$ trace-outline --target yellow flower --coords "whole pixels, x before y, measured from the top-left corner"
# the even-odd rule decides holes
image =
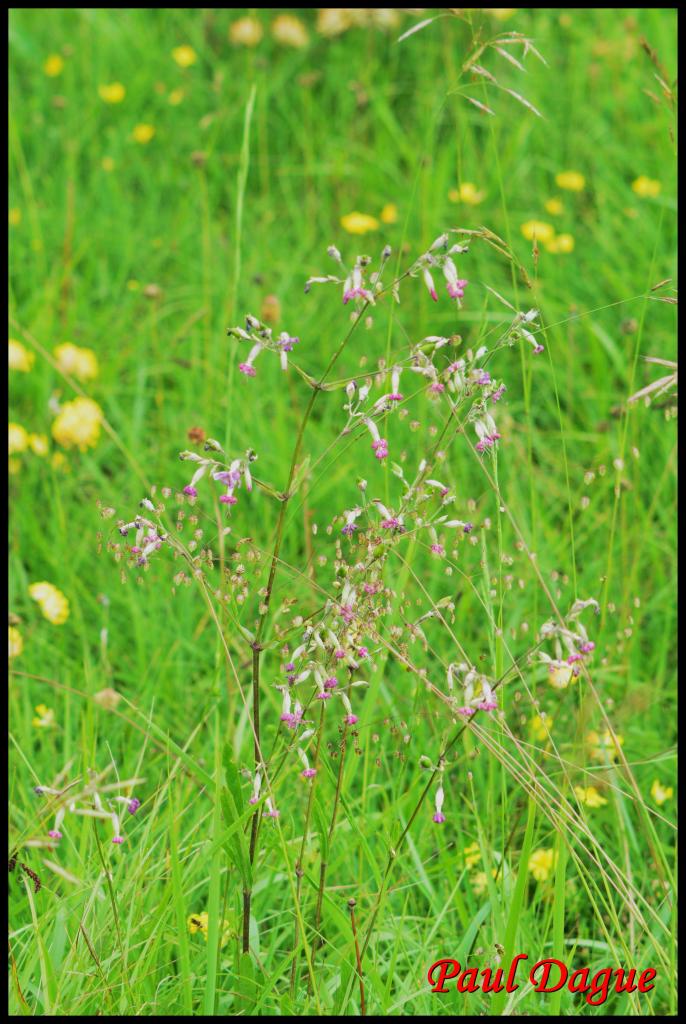
[[[137,142],[141,144],[146,144],[155,136],[155,127],[148,123],[139,123],[134,128],[132,134],[132,138]]]
[[[614,740],[608,729],[601,737],[596,731],[590,731],[585,738],[590,749],[590,755],[592,759],[606,764],[608,760],[613,761],[617,759],[619,755],[619,747],[623,746],[624,740],[620,733],[616,733],[617,745]]]
[[[28,372],[32,369],[35,359],[34,353],[26,349],[24,345],[19,341],[15,339],[9,339],[8,344],[8,365],[10,370],[15,370],[21,372]]]
[[[35,707],[36,716],[32,720],[33,726],[39,728],[50,728],[56,725],[55,715],[54,711],[43,704],[40,704]]]
[[[479,871],[472,875],[470,879],[475,895],[480,896],[486,892],[488,887],[488,877],[486,871]],[[497,872],[497,868],[493,867],[491,870],[491,877],[495,879]]]
[[[47,58],[43,66],[44,73],[49,77],[56,77],[62,72],[64,65],[63,58],[57,54],[50,54]]]
[[[272,23],[271,28],[271,32],[274,39],[280,44],[297,48],[302,48],[308,45],[309,35],[305,26],[297,17],[289,14],[283,14],[276,17]]]
[[[450,201],[467,205],[476,205],[482,202],[487,193],[477,189],[477,186],[471,182],[462,182],[458,188],[450,190],[448,194]]]
[[[661,189],[661,183],[655,179],[651,179],[644,175],[640,175],[632,184],[632,189],[639,197],[646,198],[646,197],[653,198],[659,196]]]
[[[125,87],[119,82],[114,82],[109,84],[101,84],[98,88],[99,95],[104,102],[111,104],[117,104],[123,101],[126,93]]]
[[[592,786],[585,787],[575,786],[574,792],[579,802],[591,808],[598,808],[606,805],[608,801],[602,796],[596,788]]]
[[[21,655],[24,646],[22,637],[18,629],[14,626],[9,626],[9,659],[13,659]]]
[[[666,787],[661,784],[657,778],[653,782],[650,792],[653,799],[658,806],[660,806],[668,800],[672,798],[673,794],[673,787],[669,786]]]
[[[548,682],[556,689],[565,689],[575,678],[572,666],[558,665],[551,664],[549,667]]]
[[[52,455],[50,461],[52,468],[58,471],[69,471],[69,466],[68,461],[65,455],[59,451],[55,451]]]
[[[197,55],[194,49],[189,45],[184,44],[173,49],[172,52],[172,57],[179,67],[184,68],[192,66],[197,60]]]
[[[398,213],[397,206],[392,203],[388,203],[383,208],[380,214],[380,219],[383,224],[392,224],[397,222],[398,218]]]
[[[27,450],[29,443],[29,437],[28,433],[22,425],[10,422],[8,425],[8,454],[11,455],[20,453]]]
[[[468,869],[478,863],[481,858],[481,854],[479,846],[477,842],[474,842],[463,850],[465,860],[465,864]]]
[[[191,934],[202,933],[206,941],[208,937],[209,919],[209,914],[204,911],[200,913],[190,915],[187,920],[188,928]],[[223,922],[221,945],[222,949],[230,939],[230,925],[226,918]]]
[[[532,719],[530,724],[534,738],[539,742],[543,742],[548,739],[553,726],[553,719],[546,714],[542,715],[536,714]]]
[[[42,434],[31,433],[28,438],[30,450],[39,457],[45,457],[48,453],[48,441],[46,435]]]
[[[19,473],[21,469],[21,461],[18,459],[10,457],[8,460],[8,475],[15,475]]]
[[[379,227],[379,221],[373,216],[355,211],[340,218],[340,222],[342,226],[348,233],[360,235],[375,230]]]
[[[545,201],[544,206],[546,210],[550,215],[557,216],[562,214],[564,210],[564,207],[560,199],[554,197]]]
[[[354,11],[351,9],[319,9],[317,17],[317,32],[326,37],[332,37],[340,34],[348,30],[354,24],[353,17]]]
[[[91,399],[79,397],[72,401],[64,404],[52,425],[52,435],[56,442],[66,448],[76,447],[83,452],[97,444],[100,433],[102,417],[102,411],[98,404]]]
[[[69,602],[62,592],[51,583],[43,582],[31,584],[28,589],[30,597],[38,603],[44,617],[54,625],[64,624],[69,616]]]
[[[530,220],[521,225],[521,234],[528,240],[536,240],[544,244],[553,238],[555,233],[553,226],[545,222],[534,220]]]
[[[9,225],[12,226],[18,226],[21,222],[22,218],[22,214],[20,209],[15,207],[9,209],[8,217]]]
[[[528,869],[537,881],[546,881],[554,869],[556,860],[556,852],[552,849],[543,849],[539,848],[530,855],[528,862]]]
[[[558,187],[566,190],[579,192],[583,190],[585,186],[585,178],[579,171],[564,171],[556,175],[555,180]]]
[[[261,23],[257,18],[246,16],[235,21],[230,25],[229,32],[229,38],[231,42],[241,45],[251,47],[257,46],[263,38],[263,29]]]
[[[486,9],[487,13],[488,13],[497,20],[502,21],[508,20],[510,18],[517,12],[517,9]]]
[[[174,106],[178,105],[184,100],[185,93],[183,89],[178,88],[173,90],[169,93],[168,100],[169,104]]]
[[[554,237],[548,242],[545,245],[546,250],[555,254],[567,254],[573,251],[575,243],[572,234],[563,233]]]
[[[115,162],[113,158],[109,156],[104,156],[101,161],[101,166],[104,171],[110,173],[115,169]]]
[[[80,381],[87,381],[97,378],[99,369],[96,356],[92,349],[79,347],[70,342],[66,342],[53,349],[59,368],[63,372],[73,376]]]

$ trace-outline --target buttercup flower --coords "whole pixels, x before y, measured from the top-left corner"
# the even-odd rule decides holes
[[[31,451],[36,455],[40,457],[45,457],[48,453],[48,444],[47,437],[43,434],[30,433],[29,438],[29,446]]]
[[[385,224],[392,224],[398,221],[398,213],[397,206],[393,203],[387,203],[380,212],[380,221]]]
[[[528,861],[528,869],[537,881],[546,881],[554,869],[556,859],[556,855],[554,849],[538,849],[533,851]]]
[[[100,435],[102,416],[102,410],[96,402],[88,398],[78,397],[72,401],[64,404],[52,425],[52,435],[56,442],[66,448],[76,447],[83,452],[97,444]]]
[[[340,222],[345,231],[351,234],[362,235],[379,228],[379,221],[373,216],[354,211],[340,218]]]
[[[544,206],[547,212],[553,216],[557,216],[563,213],[564,207],[560,199],[554,197],[545,201]]]
[[[64,65],[63,58],[57,54],[50,54],[44,63],[43,68],[45,74],[49,77],[56,77],[62,72]]]
[[[468,869],[477,864],[481,859],[481,854],[479,844],[475,841],[463,850],[465,865]]]
[[[39,604],[43,616],[55,625],[62,625],[69,616],[69,602],[62,592],[51,583],[43,582],[31,584],[28,589],[30,597]]]
[[[579,802],[593,809],[606,805],[608,801],[602,796],[596,788],[592,786],[585,787],[575,786],[574,792]]]
[[[8,455],[12,455],[26,451],[29,445],[29,436],[24,427],[19,424],[10,422],[8,425]]]
[[[253,47],[259,44],[263,37],[263,29],[261,23],[257,18],[247,16],[234,21],[229,28],[229,38],[231,42],[244,46]]]
[[[207,942],[208,937],[209,921],[209,916],[207,911],[189,915],[187,920],[188,928],[191,934],[201,933]],[[222,929],[221,946],[223,948],[229,940],[231,935],[229,922],[224,918]]]
[[[172,57],[179,67],[184,68],[192,66],[197,60],[197,55],[194,49],[189,45],[184,44],[173,49],[172,52]]]
[[[170,92],[167,98],[170,105],[174,106],[178,105],[183,101],[185,94],[183,89],[178,88],[171,91]]]
[[[132,137],[138,144],[146,144],[155,136],[155,127],[148,123],[139,123],[133,128]]]
[[[110,104],[117,104],[123,101],[126,93],[126,89],[121,82],[114,82],[109,84],[101,84],[98,88],[98,93],[103,101]]]
[[[32,369],[35,359],[34,353],[26,348],[21,342],[15,339],[9,339],[8,344],[8,363],[9,369],[21,372],[28,372]]]
[[[574,250],[574,237],[570,234],[565,233],[555,236],[545,244],[546,251],[556,254],[568,254]]]
[[[548,739],[553,726],[553,720],[550,716],[536,714],[531,720],[531,728],[534,738],[539,742],[543,742]]]
[[[91,380],[97,377],[99,369],[96,355],[91,349],[78,347],[70,342],[66,342],[53,349],[60,370],[83,382]]]
[[[555,233],[553,226],[545,222],[535,220],[531,220],[521,224],[521,233],[526,239],[531,241],[535,240],[544,244],[550,241],[554,237]]]
[[[660,194],[661,188],[661,183],[657,180],[651,179],[644,175],[641,175],[633,182],[631,187],[635,194],[642,198],[655,198]]]
[[[18,629],[14,626],[9,626],[9,652],[8,656],[10,660],[20,656],[23,651],[23,639]]]
[[[305,26],[298,18],[290,14],[281,14],[274,19],[271,26],[271,33],[274,39],[280,44],[297,48],[302,48],[308,45],[309,35]]]
[[[37,728],[53,728],[56,724],[55,715],[54,711],[43,704],[39,704],[34,709],[36,714],[32,720],[33,726]],[[57,839],[57,836],[52,837]]]
[[[618,748],[624,745],[624,739],[620,734],[616,733],[616,744],[608,729],[601,737],[596,731],[590,731],[585,738],[590,749],[590,755],[592,759],[604,763],[616,760],[620,754]]]
[[[654,779],[650,792],[651,796],[657,805],[660,806],[668,800],[672,798],[673,794],[673,787],[669,786],[663,786],[658,779]]]
[[[449,190],[448,197],[451,202],[460,203],[467,205],[477,205],[483,201],[486,196],[486,193],[478,189],[474,183],[470,182],[463,182],[457,188]]]
[[[564,171],[556,175],[555,180],[558,187],[566,190],[579,192],[583,190],[585,186],[585,178],[580,172],[574,171]]]

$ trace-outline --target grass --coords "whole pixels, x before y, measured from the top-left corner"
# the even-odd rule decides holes
[[[55,405],[83,392],[101,404],[107,423],[95,448],[19,455],[11,477],[9,605],[24,643],[10,674],[9,851],[41,878],[40,892],[20,866],[9,877],[9,1004],[12,1014],[204,1015],[357,1014],[408,1014],[675,1014],[675,801],[654,802],[652,782],[675,788],[676,628],[675,583],[676,431],[670,401],[628,404],[629,397],[662,373],[643,358],[676,359],[674,295],[676,218],[673,118],[642,38],[673,77],[676,15],[671,9],[518,9],[504,22],[482,11],[440,18],[398,43],[414,16],[387,31],[368,24],[329,39],[316,32],[314,12],[296,12],[309,31],[307,47],[283,47],[270,36],[271,11],[256,11],[266,33],[256,48],[230,44],[227,32],[239,13],[220,10],[14,9],[10,24],[10,334],[36,355],[31,373],[10,373],[10,420],[49,438]],[[539,308],[545,352],[535,359],[525,343],[495,353],[488,369],[508,386],[495,416],[503,438],[495,458],[476,456],[472,426],[462,435],[447,403],[430,400],[418,376],[403,375],[408,416],[387,416],[381,431],[409,478],[440,444],[450,455],[433,470],[456,494],[454,514],[477,528],[443,559],[433,558],[421,533],[396,541],[383,565],[389,605],[375,635],[369,688],[353,691],[356,729],[323,728],[316,786],[309,790],[279,731],[282,637],[299,644],[298,616],[312,616],[332,593],[340,514],[361,499],[357,480],[395,509],[400,483],[358,429],[344,437],[343,390],[317,392],[264,353],[253,381],[234,371],[245,350],[225,330],[275,294],[282,310],[277,328],[302,338],[293,359],[310,378],[337,383],[369,372],[427,335],[462,335],[462,352],[495,342],[512,315],[493,292],[518,309]],[[184,487],[190,475],[178,458],[195,426],[234,453],[256,450],[255,476],[289,501],[256,490],[231,512],[232,535],[220,537],[206,482],[199,483],[198,525],[217,556],[204,586],[173,584],[179,565],[160,552],[144,573],[113,557],[117,522],[131,520],[143,495]],[[434,305],[420,280],[403,282],[400,305],[379,301],[371,329],[350,327],[335,286],[303,288],[306,278],[334,272],[325,248],[335,242],[347,261],[391,244],[393,271],[402,272],[444,229],[484,227],[503,239],[513,261],[478,239],[458,264],[470,282],[461,312],[444,296]],[[483,970],[520,952],[598,971],[608,965],[658,970],[652,992],[617,995],[594,1007],[570,992],[431,993],[426,971],[441,957]],[[59,846],[46,842],[55,802],[32,789],[86,779],[89,768],[137,784],[141,810],[125,822],[125,844],[112,847],[106,823],[67,815]],[[531,651],[544,649],[539,627],[588,597],[600,603],[581,617],[597,647],[577,684],[554,690]],[[502,716],[459,719],[446,702],[446,667],[463,659],[499,681]],[[528,55],[524,74],[490,49],[478,61],[544,115],[461,68],[480,40],[511,30],[530,36],[547,63]],[[250,865],[252,810],[244,771],[254,768],[254,661],[259,662],[260,736],[281,818],[261,820]],[[100,374],[80,384],[59,371],[52,349],[66,340],[95,350]],[[534,256],[520,226],[535,218],[574,238],[573,252]],[[69,618],[60,626],[45,620],[27,589],[45,579],[69,598]],[[354,209],[377,217],[391,203],[398,219],[361,238],[346,234],[339,220]],[[241,561],[246,600],[215,603],[216,580]],[[623,738],[622,750],[604,763],[592,757],[587,733],[609,729]],[[455,203],[448,194],[467,181],[484,194],[479,205]],[[127,88],[122,104],[103,103],[97,86],[118,80]],[[570,169],[584,174],[582,191],[560,190],[554,176]],[[593,785],[607,802],[596,808],[579,802],[573,788]],[[444,826],[430,821],[439,775],[445,788]],[[641,174],[662,184],[658,196],[639,196],[630,186]],[[184,43],[195,48],[197,63],[180,69],[170,53]],[[528,868],[534,851],[552,851],[542,879]],[[32,725],[39,703],[55,713],[51,729]],[[130,138],[138,122],[156,126],[147,145]],[[107,687],[122,697],[112,711],[93,698]],[[256,631],[267,647],[255,658],[242,630]],[[64,58],[55,78],[42,71],[50,53]],[[251,891],[247,954],[243,942],[245,890]],[[531,721],[542,711],[553,720],[548,738]],[[188,917],[206,912],[208,928],[190,931]],[[543,205],[556,196],[564,207],[556,216]],[[275,549],[273,592],[263,597]],[[172,495],[166,521],[182,507]],[[485,115],[465,94],[495,110]]]

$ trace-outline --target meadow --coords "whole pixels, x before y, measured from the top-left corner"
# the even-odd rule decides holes
[[[9,1012],[14,1015],[672,1015],[676,1013],[676,17],[675,9],[175,9],[12,9],[9,20]],[[578,985],[541,993],[521,968],[515,991],[484,992],[475,982],[519,955],[567,964]],[[649,990],[589,994],[590,979],[606,968],[657,972]],[[448,958],[474,973],[436,993],[430,966]]]

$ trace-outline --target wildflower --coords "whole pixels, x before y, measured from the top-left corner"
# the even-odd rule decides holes
[[[132,137],[137,143],[146,144],[154,137],[156,131],[154,126],[148,123],[139,123],[133,128]]]
[[[601,737],[596,731],[590,731],[585,738],[590,749],[590,755],[592,759],[601,762],[613,761],[617,759],[619,755],[619,748],[624,745],[624,740],[620,733],[616,733],[616,742],[609,730],[607,729]]]
[[[427,267],[424,267],[422,273],[424,282],[430,295],[434,301],[438,301],[438,297],[431,273]]]
[[[451,202],[460,203],[467,205],[477,205],[483,201],[486,196],[485,192],[479,190],[476,185],[471,182],[463,182],[455,189],[451,189],[448,194],[448,197]]]
[[[101,84],[98,88],[98,93],[103,101],[110,104],[117,104],[123,101],[126,93],[125,87],[119,82],[114,82],[109,84]]]
[[[185,91],[180,88],[175,88],[169,92],[167,100],[170,105],[175,106],[180,105],[183,100],[185,96]]]
[[[108,687],[93,694],[93,699],[96,704],[106,710],[114,710],[120,702],[123,697],[117,691],[110,687]]]
[[[280,44],[297,48],[302,48],[308,45],[309,39],[309,35],[305,26],[302,21],[293,15],[289,14],[283,14],[276,17],[271,25],[271,33],[274,39]]]
[[[195,51],[190,45],[185,44],[177,47],[172,50],[172,56],[177,65],[182,68],[187,68],[193,65],[197,60],[197,55]]]
[[[383,207],[379,216],[380,221],[385,224],[393,224],[397,222],[398,218],[398,213],[397,206],[393,203],[388,203]]]
[[[449,297],[459,299],[463,298],[464,292],[464,288],[468,285],[468,280],[458,279],[457,270],[453,261],[449,257],[444,261],[443,270]]]
[[[207,912],[203,912],[198,914],[191,914],[187,921],[189,931],[191,934],[195,934],[199,931],[203,933],[206,938],[209,925],[209,916]]]
[[[580,172],[574,171],[565,171],[557,174],[555,178],[556,183],[560,188],[571,191],[579,192],[583,190],[585,186],[585,178]]]
[[[63,838],[62,834],[58,829],[49,830],[48,835],[50,838],[58,842]]]
[[[565,689],[574,679],[573,669],[567,665],[554,663],[550,663],[549,668],[548,681],[553,688],[558,689]]]
[[[661,183],[657,180],[651,179],[644,175],[640,175],[632,184],[632,189],[635,194],[642,198],[655,198],[660,194],[661,188]]]
[[[317,17],[317,32],[323,36],[328,37],[333,37],[347,31],[354,23],[353,15],[356,12],[352,9],[319,9]]]
[[[553,720],[549,715],[533,715],[530,723],[532,732],[535,739],[539,742],[543,742],[548,739],[553,726]]]
[[[40,457],[45,457],[48,453],[48,443],[46,435],[42,434],[31,433],[29,436],[29,446],[31,451],[36,455]]]
[[[481,858],[481,851],[478,843],[474,842],[464,849],[463,851],[465,862],[465,866],[469,869],[479,862]]]
[[[556,254],[568,254],[574,250],[575,244],[573,236],[567,233],[563,233],[552,238],[549,242],[545,243],[545,247],[547,251]]]
[[[56,442],[66,448],[77,447],[82,453],[90,447],[95,447],[99,439],[103,414],[99,405],[90,398],[78,397],[72,401],[64,404],[52,425],[52,435]]]
[[[116,845],[120,845],[124,843],[124,838],[121,836],[117,834],[112,839],[112,843]]]
[[[372,437],[372,448],[377,459],[381,461],[388,456],[388,445],[386,440],[381,438],[375,423],[370,418],[365,418],[364,422],[368,429]]]
[[[229,30],[229,38],[232,43],[249,47],[253,47],[259,44],[263,37],[263,29],[261,23],[257,18],[246,16],[231,23]]]
[[[197,489],[193,485],[188,485],[183,488],[183,493],[190,497],[197,497],[198,493]]]
[[[33,726],[37,728],[53,728],[56,724],[55,713],[44,704],[38,704],[34,709],[36,714],[32,721]]]
[[[658,779],[655,779],[651,787],[650,794],[657,805],[660,806],[668,800],[672,798],[673,794],[673,787],[669,786],[663,786]]]
[[[536,849],[530,856],[528,862],[528,869],[534,877],[536,881],[546,881],[554,869],[556,861],[556,852],[552,849]]]
[[[9,648],[9,652],[8,656],[10,660],[20,656],[23,650],[24,645],[22,636],[18,629],[14,626],[8,626],[9,634],[8,638]]]
[[[21,372],[30,372],[35,362],[35,354],[31,351],[26,349],[24,345],[19,341],[14,339],[9,339],[8,344],[8,366],[9,370],[15,370]]]
[[[606,805],[608,801],[602,796],[596,788],[592,786],[585,787],[575,786],[574,792],[579,802],[593,809]]]
[[[132,797],[129,801],[127,805],[127,810],[129,814],[134,815],[141,806],[141,801],[136,797]]]
[[[8,454],[11,455],[20,453],[26,451],[29,445],[29,435],[25,428],[19,424],[10,422],[8,425]]]
[[[44,617],[54,625],[64,624],[69,616],[69,602],[62,592],[51,583],[43,581],[31,584],[28,589],[30,597],[38,603]]]
[[[349,234],[362,235],[379,228],[379,221],[373,216],[355,211],[343,216],[340,220],[341,225]]]
[[[445,822],[445,816],[442,812],[442,809],[444,801],[444,791],[441,785],[439,785],[436,791],[435,798],[435,812],[432,818],[434,823],[441,824]]]
[[[486,892],[488,887],[488,877],[485,871],[481,871],[475,873],[471,878],[471,884],[474,891],[475,895],[480,896]]]
[[[535,220],[531,220],[522,224],[520,230],[525,239],[531,241],[535,240],[544,244],[548,242],[554,237],[555,233],[553,226],[545,222]]]
[[[99,370],[97,358],[93,350],[76,346],[70,342],[65,342],[53,350],[59,367],[63,372],[73,376],[78,380],[84,382],[97,378]]]
[[[21,223],[22,217],[22,213],[20,209],[15,207],[16,208],[10,208],[8,214],[8,221],[10,226],[17,226]]]
[[[43,70],[47,77],[57,77],[62,72],[64,65],[63,58],[57,54],[50,54],[44,62]]]
[[[549,215],[558,216],[562,214],[564,210],[564,206],[559,198],[554,197],[545,201],[544,206]]]

